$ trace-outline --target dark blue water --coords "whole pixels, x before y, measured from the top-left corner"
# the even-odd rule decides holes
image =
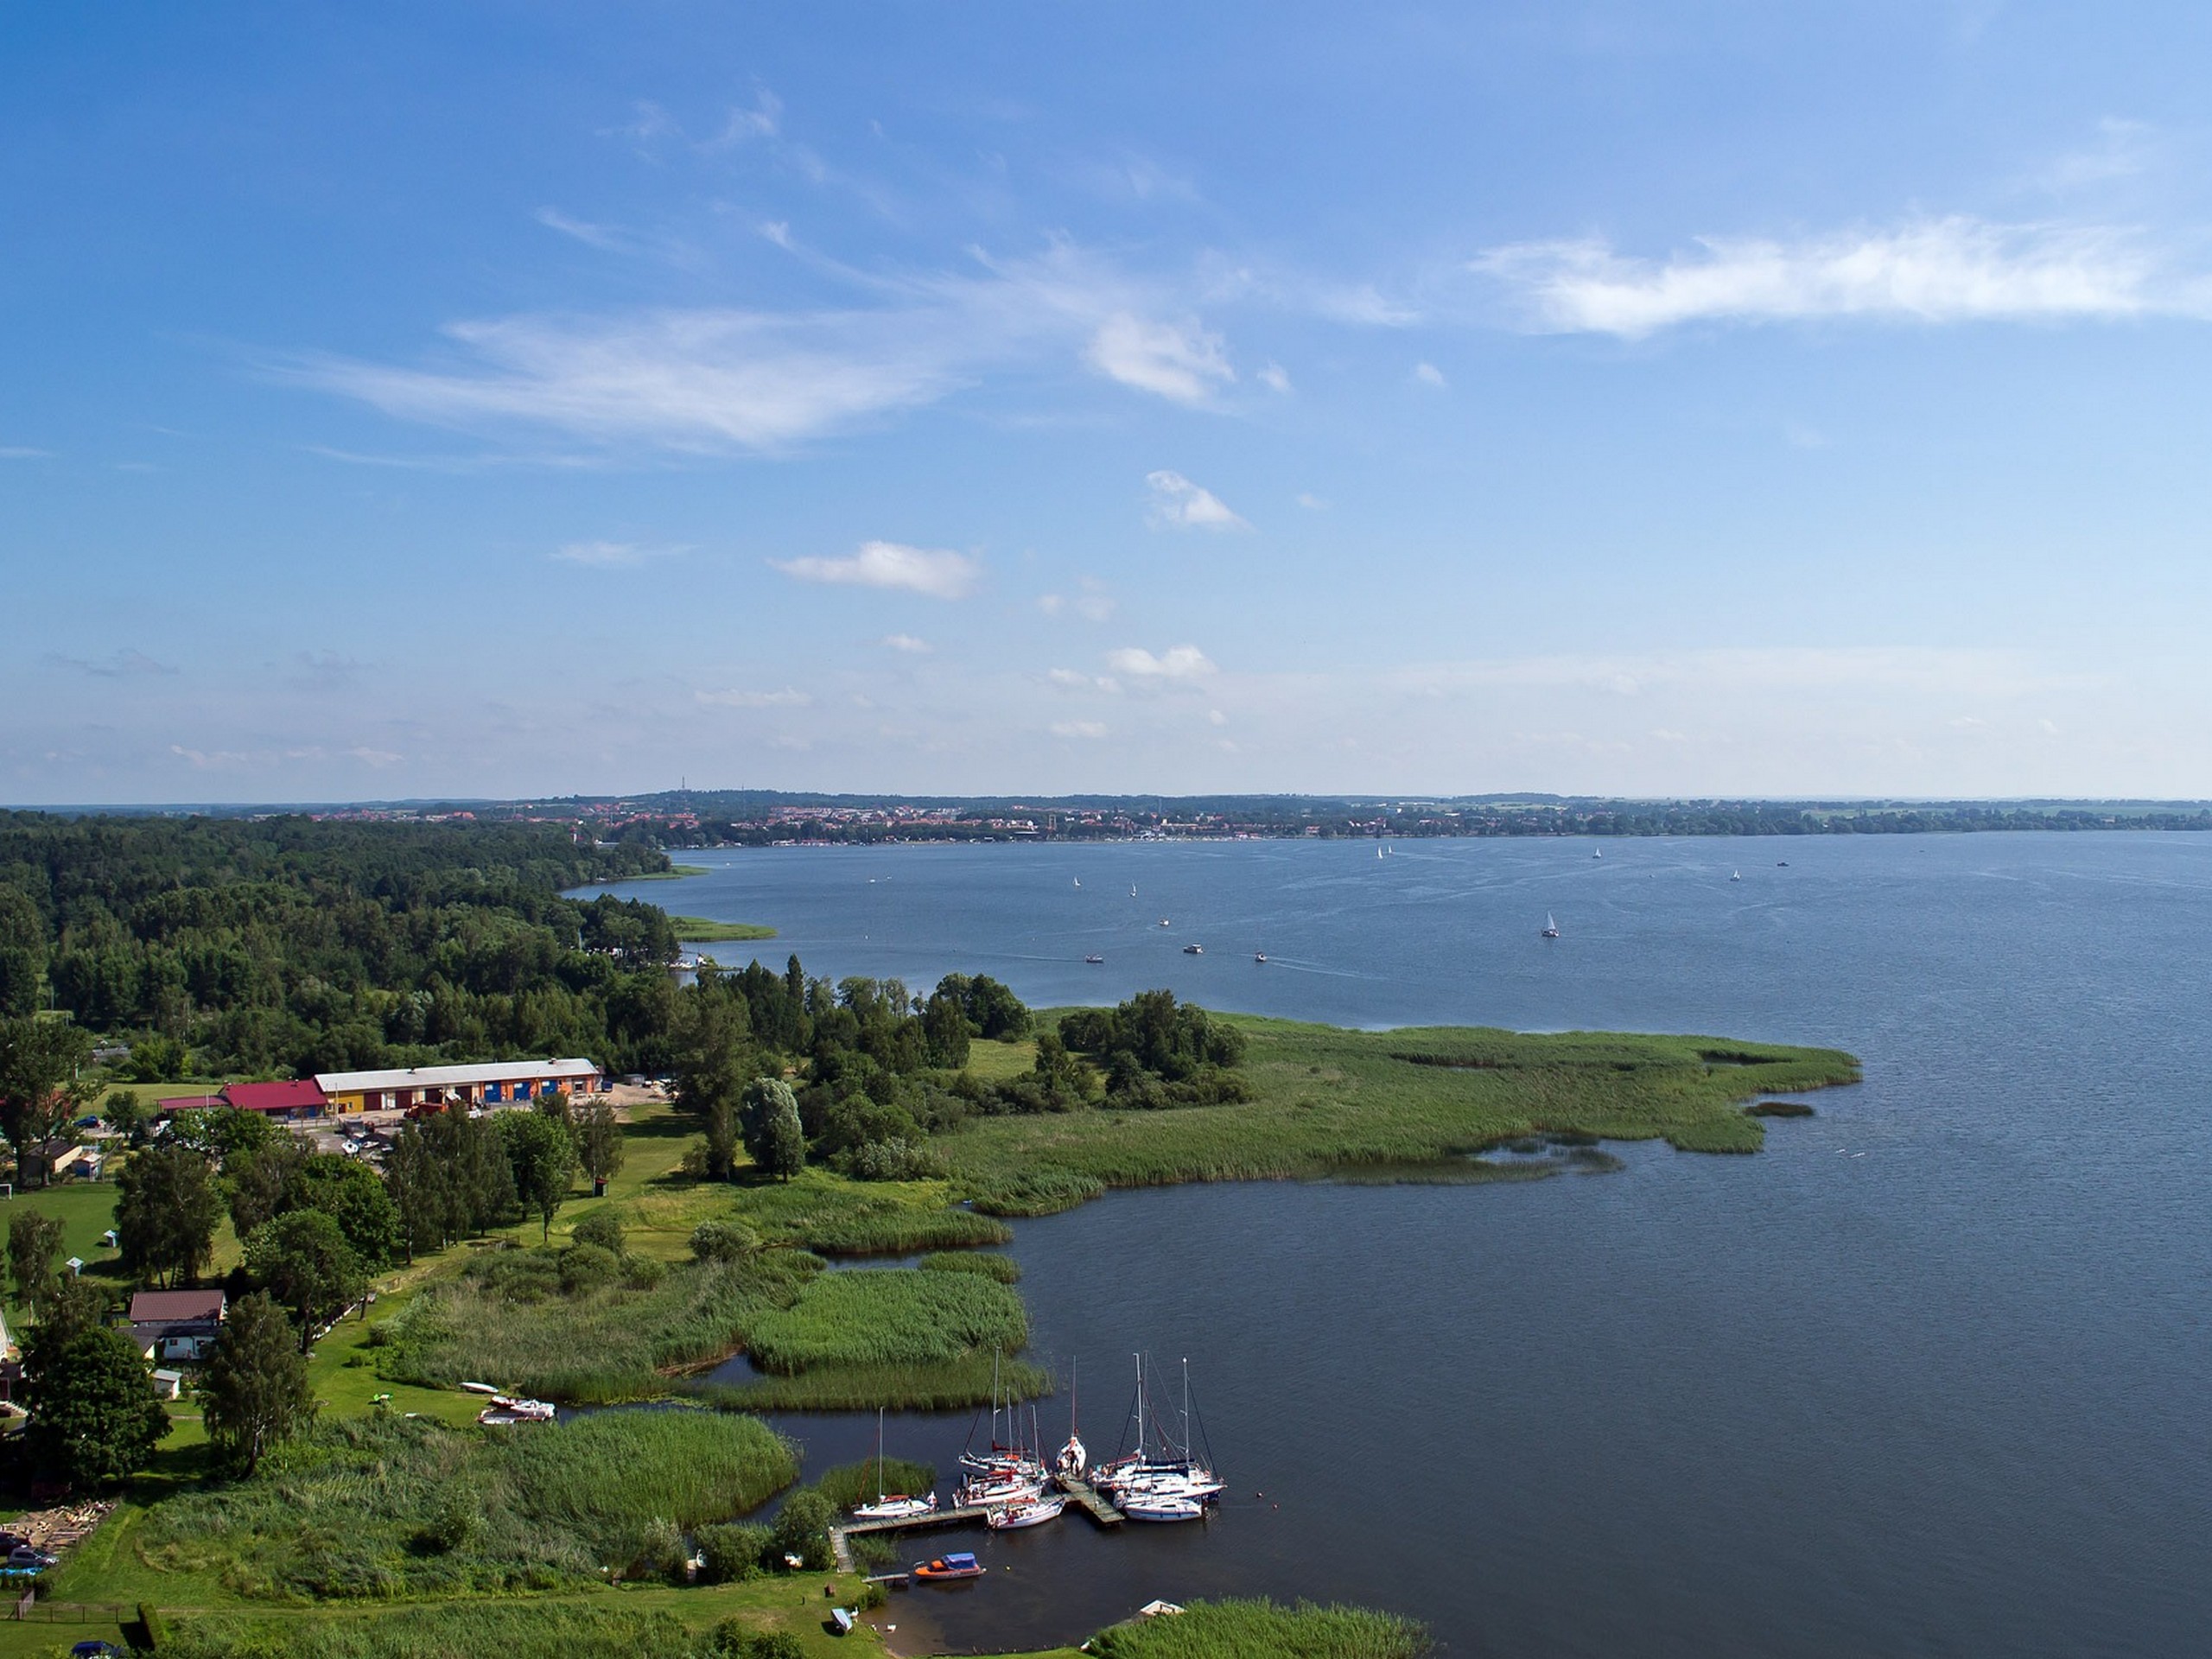
[[[2212,837],[2113,835],[1673,842],[1406,842],[1382,861],[1369,843],[781,850],[695,856],[716,874],[650,893],[689,912],[773,923],[812,972],[899,975],[922,988],[949,968],[999,975],[1033,1003],[1108,1000],[1159,983],[1211,1005],[1355,1025],[1452,1022],[1675,1030],[1847,1046],[1866,1060],[1865,1085],[1815,1096],[1816,1119],[1773,1123],[1759,1158],[1706,1158],[1631,1147],[1622,1173],[1481,1188],[1255,1185],[1123,1193],[1018,1230],[1039,1358],[1080,1363],[1089,1437],[1111,1439],[1132,1348],[1190,1358],[1233,1501],[1211,1527],[1101,1535],[1077,1519],[984,1546],[1007,1571],[965,1594],[895,1598],[902,1634],[984,1649],[1076,1637],[1151,1598],[1240,1592],[1361,1600],[1426,1618],[1454,1655],[2168,1654],[2197,1650],[2212,1624],[2212,1432],[2206,1408],[2212,1192],[2206,1129]],[[865,1454],[874,1423],[820,1419],[791,1425],[824,1459]],[[893,1451],[947,1459],[966,1423],[893,1419]],[[1535,938],[1548,910],[1565,937]]]

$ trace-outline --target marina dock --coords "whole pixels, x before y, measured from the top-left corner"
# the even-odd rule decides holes
[[[1122,1524],[1124,1517],[1092,1487],[1085,1480],[1064,1473],[1058,1478],[1058,1484],[1072,1502],[1084,1509],[1094,1522],[1102,1526],[1113,1527]]]
[[[983,1522],[990,1511],[985,1505],[968,1505],[941,1509],[914,1516],[887,1519],[848,1520],[832,1525],[828,1532],[839,1571],[856,1571],[849,1542],[852,1536],[913,1532]],[[1081,1479],[1062,1475],[1058,1482],[1073,1505],[1080,1506],[1095,1523],[1106,1527],[1118,1527],[1124,1519],[1095,1489]]]

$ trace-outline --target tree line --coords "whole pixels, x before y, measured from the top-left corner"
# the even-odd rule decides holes
[[[562,897],[566,889],[668,868],[664,854],[634,843],[600,847],[562,824],[345,823],[289,817],[264,819],[89,817],[0,812],[0,1019],[65,1011],[82,1030],[129,1039],[131,1071],[144,1082],[220,1073],[271,1076],[551,1052],[586,1052],[626,1069],[658,1069],[666,1033],[669,963],[678,950],[672,922],[657,906],[603,896],[587,902]]]

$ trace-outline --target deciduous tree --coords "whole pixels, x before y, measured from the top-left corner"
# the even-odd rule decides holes
[[[518,1195],[526,1209],[541,1216],[542,1238],[550,1238],[550,1222],[569,1193],[575,1166],[575,1143],[565,1124],[549,1115],[534,1111],[509,1113],[501,1119],[500,1128]]]
[[[128,1337],[100,1325],[41,1325],[35,1329],[25,1350],[25,1406],[30,1414],[22,1440],[33,1468],[42,1477],[78,1489],[116,1484],[144,1467],[171,1427],[139,1353]]]
[[[205,1157],[181,1146],[160,1145],[133,1154],[117,1177],[116,1224],[124,1268],[136,1278],[173,1284],[196,1277],[211,1254],[213,1236],[223,1213],[222,1198],[213,1171]]]
[[[245,1266],[251,1280],[292,1312],[302,1354],[307,1351],[318,1328],[333,1320],[365,1292],[366,1273],[334,1218],[316,1210],[301,1210],[276,1217],[256,1231],[247,1242]]]
[[[79,1077],[89,1061],[93,1041],[89,1033],[68,1021],[21,1017],[0,1019],[0,1129],[16,1154],[20,1180],[43,1185],[48,1170],[41,1147],[70,1124],[98,1091],[99,1084]]]
[[[223,1465],[236,1475],[251,1475],[266,1451],[309,1426],[316,1414],[316,1402],[308,1381],[307,1363],[289,1318],[268,1294],[257,1292],[241,1297],[230,1311],[214,1353],[207,1366],[199,1389],[208,1437]]]
[[[9,1266],[16,1299],[19,1305],[31,1307],[45,1299],[54,1281],[64,1232],[64,1224],[59,1217],[20,1209],[10,1217],[7,1244]]]

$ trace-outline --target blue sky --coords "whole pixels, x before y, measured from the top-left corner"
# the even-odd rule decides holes
[[[644,790],[676,784],[920,791],[1266,790],[2202,796],[2212,792],[2211,564],[2212,261],[2206,9],[1957,3],[1292,6],[152,6],[17,9],[0,55],[0,550],[10,647],[0,658],[0,799],[34,802],[320,799]]]

